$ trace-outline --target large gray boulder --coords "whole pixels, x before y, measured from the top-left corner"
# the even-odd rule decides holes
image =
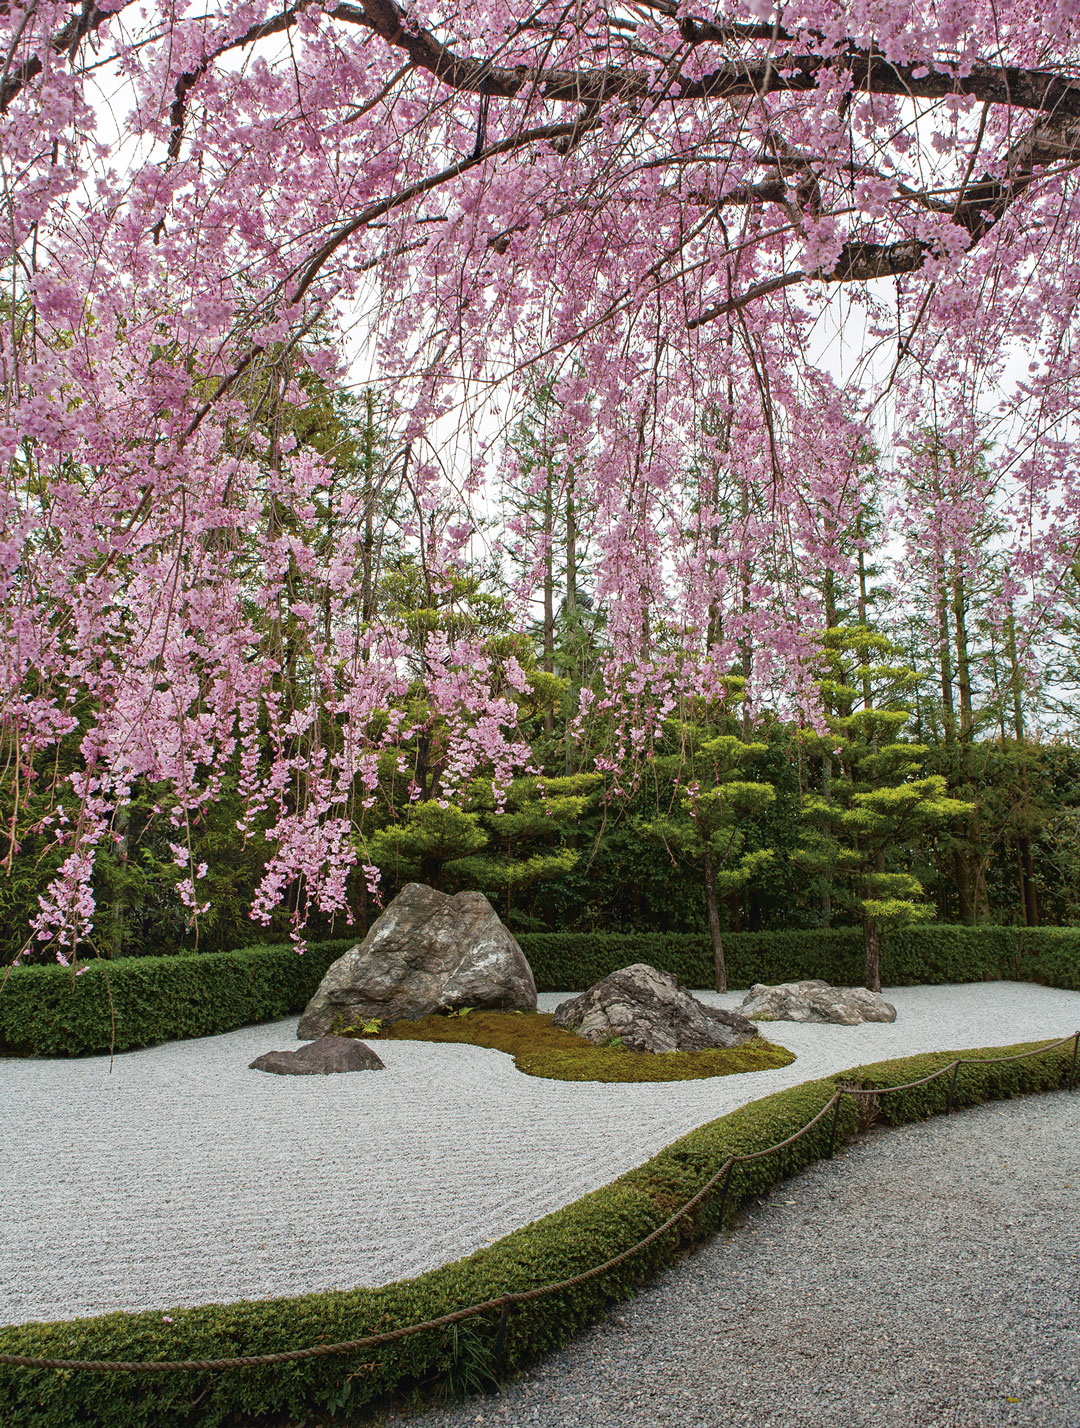
[[[316,1038],[352,1022],[377,1018],[387,1022],[419,1018],[434,1012],[459,1007],[536,1010],[536,990],[532,972],[520,947],[482,893],[470,891],[449,896],[422,884],[407,884],[374,923],[363,941],[332,964],[302,1015],[297,1032],[300,1038]]]
[[[708,1007],[681,988],[675,976],[646,964],[634,964],[608,975],[579,996],[559,1004],[554,1015],[554,1024],[573,1031],[600,1046],[618,1038],[628,1050],[653,1052],[692,1051],[716,1048],[732,1048],[752,1040],[758,1033],[752,1022],[737,1014]]]
[[[278,1074],[303,1075],[319,1075],[357,1071],[384,1069],[384,1063],[371,1048],[359,1040],[328,1035],[319,1038],[296,1050],[290,1051],[272,1051],[259,1056],[250,1064],[250,1068]]]
[[[739,1013],[759,1021],[780,1020],[856,1025],[865,1022],[895,1022],[897,1010],[878,994],[861,987],[834,987],[820,979],[807,979],[802,981],[773,985],[755,984],[739,1006]]]

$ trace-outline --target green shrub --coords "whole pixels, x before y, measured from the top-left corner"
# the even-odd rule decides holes
[[[601,933],[529,933],[518,938],[535,974],[538,990],[579,991],[621,967],[634,962],[645,962],[676,975],[684,986],[701,988],[713,986],[713,958],[708,935],[671,933],[609,932]],[[724,935],[729,985],[739,987],[762,981],[771,982],[816,977],[843,984],[861,980],[862,936],[857,929],[821,930],[816,931]]]
[[[36,966],[12,969],[0,983],[0,1054],[69,1055],[123,1051],[164,1041],[217,1034],[247,1024],[275,1019],[303,1010],[329,965],[353,943],[353,939],[311,944],[301,957],[291,945],[243,948],[232,952],[123,958],[90,963],[78,974],[58,966]]]
[[[352,938],[310,944],[303,958],[289,945],[250,947],[230,952],[144,956],[93,963],[79,976],[59,966],[16,967],[0,981],[0,1054],[68,1055],[109,1053],[186,1037],[210,1035],[302,1011],[331,962],[356,941]],[[891,931],[882,948],[882,981],[889,985],[1019,979],[1080,991],[1080,928],[1027,929],[996,926],[923,925]],[[691,933],[525,933],[519,938],[541,991],[581,991],[618,968],[640,960],[676,974],[686,987],[712,986],[712,957],[707,937]],[[860,929],[844,929],[728,934],[725,938],[730,986],[818,977],[838,985],[858,985],[863,979]]]
[[[775,1094],[695,1130],[620,1180],[458,1262],[386,1287],[184,1309],[128,1314],[0,1329],[0,1352],[71,1359],[140,1360],[256,1355],[355,1338],[434,1318],[473,1303],[563,1280],[620,1253],[660,1226],[732,1156],[768,1148],[796,1131],[828,1104],[837,1081],[878,1089],[918,1079],[952,1060],[952,1052],[878,1063]],[[349,1355],[205,1374],[188,1370],[159,1375],[21,1369],[0,1364],[0,1400],[5,1406],[5,1428],[205,1428],[356,1410],[395,1391],[438,1382],[478,1386],[495,1378],[496,1315],[491,1313],[449,1330],[431,1331]],[[650,1246],[587,1284],[517,1306],[508,1321],[504,1366],[511,1371],[558,1347],[692,1243],[718,1229],[718,1197],[714,1194]],[[1069,1081],[1071,1046],[1028,1060],[962,1067],[956,1089],[956,1105],[1062,1087]],[[827,1151],[832,1116],[827,1114],[809,1134],[784,1149],[736,1170],[727,1209],[813,1163]],[[946,1104],[948,1077],[879,1100],[879,1120],[895,1125],[941,1112]],[[856,1127],[856,1103],[845,1097],[838,1123],[838,1144],[850,1139]],[[1030,1046],[963,1053],[976,1061]]]
[[[1018,929],[1018,949],[1015,976],[1020,979],[1073,990],[1080,990],[1080,927],[1062,927],[1058,928]]]
[[[1080,928],[1022,928],[988,925],[974,927],[931,924],[892,929],[883,940],[881,974],[884,985],[942,984],[1005,979],[1027,980],[1069,989],[1080,990]],[[713,985],[712,953],[707,936],[696,934],[609,932],[601,933],[528,933],[518,938],[532,966],[540,991],[582,990],[612,971],[637,960],[676,974],[685,986],[702,988]],[[738,987],[817,977],[837,985],[859,985],[864,978],[861,928],[843,928],[753,933],[727,933],[724,938],[729,986]]]

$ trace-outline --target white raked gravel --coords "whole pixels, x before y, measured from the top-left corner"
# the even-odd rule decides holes
[[[0,1068],[0,1324],[384,1284],[450,1262],[611,1181],[691,1129],[763,1095],[858,1064],[920,1052],[991,1046],[1064,1036],[1080,1027],[1080,994],[1014,982],[886,990],[899,1012],[896,1023],[847,1027],[772,1023],[762,1030],[797,1053],[796,1062],[781,1070],[687,1082],[620,1085],[559,1082],[524,1076],[503,1053],[464,1046],[395,1042],[378,1045],[387,1071],[325,1077],[281,1077],[248,1070],[253,1056],[294,1045],[296,1018],[106,1058],[5,1059]],[[731,1008],[741,999],[735,993],[706,999]],[[561,997],[543,995],[540,1009],[551,1010]]]

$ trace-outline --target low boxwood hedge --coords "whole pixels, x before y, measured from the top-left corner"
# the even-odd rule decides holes
[[[628,1249],[659,1226],[734,1154],[748,1154],[786,1139],[829,1103],[837,1081],[878,1089],[917,1080],[953,1060],[952,1052],[877,1063],[775,1094],[699,1128],[612,1184],[454,1264],[386,1287],[182,1309],[8,1327],[0,1330],[0,1353],[93,1360],[199,1359],[261,1354],[352,1339],[440,1316],[470,1304],[562,1280]],[[365,1405],[418,1385],[481,1386],[497,1374],[495,1314],[349,1355],[216,1372],[175,1371],[160,1375],[29,1369],[0,1365],[0,1396],[6,1428],[208,1428],[354,1413]],[[503,1364],[511,1372],[560,1345],[666,1264],[684,1247],[718,1230],[718,1197],[713,1193],[676,1227],[605,1275],[561,1293],[519,1305],[509,1319]],[[1065,1086],[1070,1076],[1072,1053],[1069,1045],[1020,1062],[978,1063],[1032,1046],[963,1052],[977,1063],[962,1068],[956,1088],[955,1106]],[[732,1180],[728,1210],[814,1162],[827,1151],[832,1116],[827,1114],[809,1134],[774,1154],[738,1168]],[[944,1111],[949,1077],[879,1100],[879,1119],[894,1125]],[[852,1098],[842,1099],[837,1143],[851,1139],[859,1113]]]
[[[582,990],[612,972],[633,962],[645,962],[676,975],[685,987],[707,988],[714,984],[713,957],[708,935],[632,931],[592,933],[527,933],[518,937],[541,991]],[[850,928],[794,932],[725,934],[724,943],[729,985],[739,987],[758,982],[775,982],[816,976],[843,986],[863,980],[861,932]]]
[[[302,957],[291,946],[251,947],[229,952],[120,959],[93,963],[78,975],[57,965],[15,968],[0,979],[0,1054],[73,1055],[122,1051],[174,1039],[215,1034],[302,1011],[331,962],[356,941],[352,938],[310,944]],[[892,932],[882,948],[882,981],[887,985],[1017,979],[1080,990],[1080,928],[1034,929],[932,925]],[[689,934],[608,932],[523,934],[520,939],[541,991],[579,991],[618,968],[640,960],[676,974],[686,987],[712,985],[712,956],[707,937]],[[728,934],[725,941],[730,986],[818,977],[839,985],[858,985],[863,979],[861,932],[849,929]]]
[[[123,1051],[164,1041],[217,1034],[251,1023],[276,1019],[302,1010],[329,966],[356,939],[310,944],[303,957],[290,945],[245,948],[231,952],[126,958],[91,963],[77,973],[59,966],[31,966],[0,973],[0,1054],[69,1055]]]
[[[894,930],[883,939],[881,973],[884,985],[940,984],[1006,979],[1026,980],[1080,991],[1080,927],[1027,929],[983,924],[977,927],[930,924]],[[686,987],[710,987],[713,983],[712,951],[707,936],[693,933],[526,933],[519,938],[541,990],[579,990],[632,961],[644,961],[677,975]],[[729,985],[736,987],[817,977],[837,985],[857,985],[864,979],[863,935],[858,927],[757,933],[728,933],[723,937]]]

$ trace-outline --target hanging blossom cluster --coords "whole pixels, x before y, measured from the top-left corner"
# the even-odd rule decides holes
[[[809,709],[824,579],[849,574],[867,479],[866,449],[887,411],[908,442],[882,481],[913,566],[949,562],[990,521],[1012,621],[1052,619],[1063,572],[1076,557],[1079,489],[1075,457],[1080,6],[984,0],[693,4],[488,1],[450,10],[433,0],[175,5],[15,0],[0,13],[4,265],[0,317],[0,711],[12,808],[8,866],[33,817],[64,853],[32,934],[73,950],[92,932],[94,859],[136,786],[160,788],[186,907],[204,907],[190,821],[229,784],[244,804],[238,837],[264,826],[271,852],[253,912],[267,919],[292,887],[300,930],[309,906],[347,911],[347,878],[365,859],[359,830],[387,758],[437,727],[446,747],[438,784],[411,793],[453,799],[478,772],[502,786],[530,760],[515,724],[524,671],[477,638],[447,636],[371,603],[363,513],[320,544],[315,513],[334,485],[333,459],[275,429],[266,412],[301,403],[300,368],[332,389],[347,386],[349,337],[362,329],[378,380],[391,393],[402,451],[400,538],[432,593],[452,582],[470,526],[467,507],[500,472],[494,455],[461,478],[427,453],[500,397],[512,407],[542,374],[552,398],[562,474],[590,531],[593,599],[605,611],[603,665],[581,694],[578,726],[606,728],[601,766],[625,780],[683,700],[729,692]],[[842,391],[826,367],[819,338],[838,302],[866,360]],[[544,563],[524,553],[523,601]],[[509,482],[535,479],[508,462]]]

